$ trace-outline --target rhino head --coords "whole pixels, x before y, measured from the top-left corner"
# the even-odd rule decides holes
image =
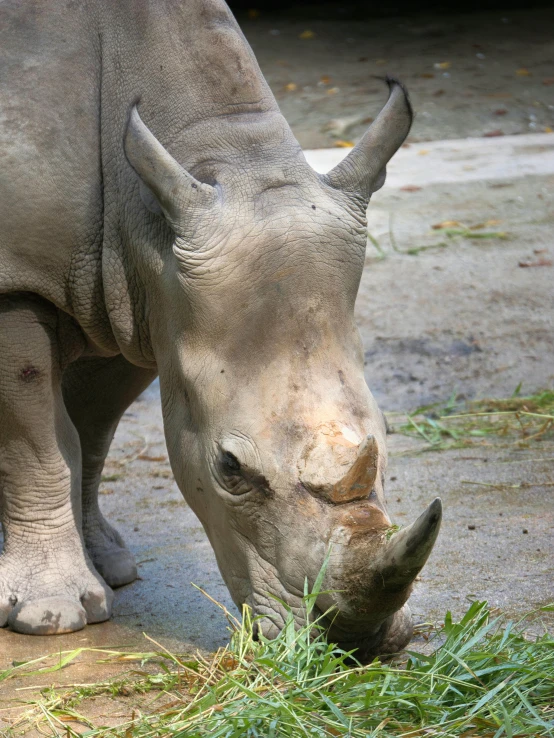
[[[365,659],[402,648],[411,638],[411,617],[406,603],[414,580],[431,552],[441,522],[441,501],[436,499],[412,526],[394,533],[385,506],[384,483],[387,460],[385,421],[365,383],[362,345],[354,319],[354,306],[364,263],[366,244],[366,210],[371,194],[383,184],[386,164],[408,135],[413,113],[402,85],[389,79],[390,98],[376,120],[344,161],[324,177],[312,171],[278,112],[262,116],[262,128],[249,117],[233,123],[217,156],[209,152],[188,171],[163,147],[133,108],[125,136],[125,155],[138,177],[143,204],[171,229],[170,247],[157,256],[155,305],[151,307],[150,334],[159,372],[165,431],[172,468],[184,496],[201,521],[212,544],[222,574],[236,604],[250,604],[261,631],[270,638],[280,631],[289,607],[301,624],[305,617],[302,600],[305,580],[312,586],[330,550],[323,592],[318,598],[316,612],[325,613],[330,638]]]

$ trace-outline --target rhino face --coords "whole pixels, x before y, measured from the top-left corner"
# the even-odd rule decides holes
[[[210,537],[222,574],[237,605],[250,604],[264,635],[277,635],[286,617],[285,601],[301,625],[305,619],[302,604],[305,579],[311,587],[330,549],[323,594],[318,597],[316,612],[326,612],[330,638],[365,659],[404,647],[412,633],[407,601],[412,583],[431,551],[440,525],[440,501],[435,501],[413,526],[390,536],[391,522],[385,508],[383,481],[386,468],[385,421],[364,381],[362,345],[354,321],[354,304],[363,267],[366,241],[365,211],[370,194],[383,182],[384,165],[406,136],[412,115],[402,88],[392,83],[390,101],[364,138],[342,164],[323,178],[312,172],[302,158],[284,174],[278,166],[261,167],[247,187],[234,179],[233,170],[221,170],[214,186],[196,180],[169,155],[133,110],[125,141],[127,158],[141,179],[143,202],[166,218],[176,234],[160,300],[163,304],[152,339],[158,364],[167,443],[176,481]]]

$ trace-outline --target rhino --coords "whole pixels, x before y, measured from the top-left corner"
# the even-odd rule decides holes
[[[64,634],[110,618],[114,589],[137,578],[134,556],[99,509],[98,490],[103,464],[120,417],[159,374],[165,434],[171,466],[180,490],[204,527],[234,603],[251,607],[259,634],[274,638],[290,611],[299,625],[305,621],[304,586],[312,587],[325,560],[328,564],[315,609],[331,640],[367,659],[403,648],[412,636],[412,622],[407,602],[413,582],[431,552],[442,518],[439,498],[409,527],[396,531],[385,508],[384,483],[387,460],[385,420],[364,380],[362,343],[354,320],[354,306],[364,263],[367,207],[372,193],[384,184],[386,164],[408,135],[413,113],[403,84],[388,78],[389,97],[379,115],[347,157],[325,176],[312,171],[283,116],[231,11],[221,0],[4,0],[1,5],[0,237],[0,489],[4,546],[0,559],[0,624],[22,634]]]

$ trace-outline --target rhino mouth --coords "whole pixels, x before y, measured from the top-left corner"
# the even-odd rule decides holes
[[[406,604],[396,612],[380,621],[359,619],[354,621],[341,615],[337,610],[324,612],[316,605],[310,613],[309,620],[318,624],[313,630],[313,637],[323,636],[328,642],[336,644],[341,650],[352,653],[352,663],[368,664],[378,657],[388,657],[401,651],[408,645],[413,633],[412,615],[409,608]],[[296,629],[306,628],[307,616],[305,605],[301,598],[293,595],[294,604],[284,604],[266,595],[264,604],[258,603],[253,609],[254,620],[253,627],[254,640],[259,640],[261,636],[268,639],[274,639],[282,632],[292,613]]]
[[[356,538],[353,546],[346,545],[336,560],[331,560],[323,584],[324,588],[317,596],[316,605],[309,614],[309,619],[321,625],[329,642],[336,643],[342,650],[352,652],[353,658],[360,663],[368,663],[376,657],[391,655],[400,651],[409,643],[413,632],[411,613],[406,603],[410,594],[414,580],[428,558],[439,531],[442,512],[441,501],[438,497],[413,524],[396,532],[387,541],[386,536],[379,535],[380,548],[368,563],[366,546]],[[292,615],[297,629],[305,627],[307,619],[306,604],[299,590],[287,586],[276,575],[274,583],[280,591],[274,595],[258,589],[248,598],[254,617],[255,634],[271,639],[277,637]],[[370,549],[375,544],[369,539]]]
[[[324,616],[316,607],[312,614],[315,620],[322,626],[322,630],[314,628],[313,637],[324,636],[328,642],[335,643],[341,650],[351,654],[349,661],[353,664],[367,664],[378,658],[387,658],[402,651],[409,643],[413,634],[413,627],[411,615],[409,608],[406,604],[401,610],[390,616],[379,625],[368,625],[366,632],[360,629],[355,634],[337,626],[337,622]],[[254,622],[253,635],[255,640],[259,640],[261,636],[268,639],[275,639],[285,627],[286,621],[280,613],[273,611],[269,613],[258,612]],[[306,626],[305,612],[303,617],[299,614],[294,617],[297,629]]]
[[[408,605],[404,605],[400,610],[388,617],[379,624],[367,624],[365,631],[359,622],[354,630],[341,623],[340,616],[330,623],[327,629],[327,639],[331,642],[336,642],[340,649],[347,652],[352,652],[352,663],[368,664],[376,658],[384,658],[389,657],[403,650],[409,643],[413,634],[413,626],[411,613]]]

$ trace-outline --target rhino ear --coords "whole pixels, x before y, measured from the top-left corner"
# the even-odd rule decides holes
[[[323,177],[324,181],[334,188],[361,196],[367,204],[373,192],[383,187],[386,175],[386,165],[407,137],[413,120],[413,112],[407,92],[398,80],[387,77],[386,82],[389,88],[389,98],[383,109],[358,143],[341,163]]]
[[[156,213],[162,213],[174,230],[178,231],[180,225],[188,219],[192,211],[208,209],[214,205],[217,195],[215,188],[197,180],[182,167],[166,150],[142,121],[135,105],[131,112],[124,139],[124,150],[129,163],[140,179],[140,191],[142,200],[148,209]]]

